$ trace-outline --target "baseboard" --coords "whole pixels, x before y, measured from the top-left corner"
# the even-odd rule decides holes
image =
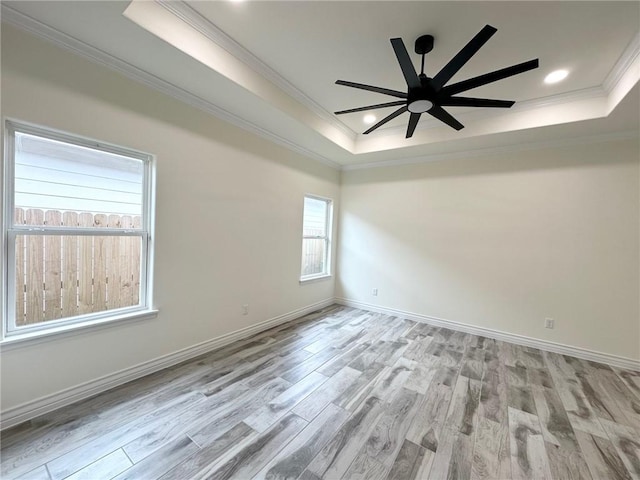
[[[341,298],[336,298],[334,303],[361,309],[400,317],[437,326],[449,328],[472,334],[479,335],[520,345],[537,348],[541,350],[562,354],[632,370],[640,371],[640,361],[628,358],[582,348],[534,338],[483,327],[475,326],[431,316],[389,308],[349,299]]]
[[[335,301],[331,298],[287,313],[239,330],[232,332],[125,369],[40,398],[8,409],[0,413],[0,431],[57,409],[106,391],[123,384],[220,348],[268,329],[295,319],[320,309],[333,305]]]
[[[607,364],[640,372],[640,361],[628,358],[501,331],[462,323],[421,314],[380,306],[343,298],[332,298],[302,308],[180,350],[137,365],[40,398],[8,409],[0,413],[0,430],[2,430],[103,392],[128,382],[225,346],[232,343],[336,303],[365,310],[397,316],[416,321],[457,330],[543,350]]]

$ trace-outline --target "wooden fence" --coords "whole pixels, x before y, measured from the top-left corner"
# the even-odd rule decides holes
[[[302,275],[310,275],[322,272],[324,268],[325,254],[325,245],[324,240],[318,239],[305,239],[303,242],[303,251],[302,260],[303,264],[302,271]]]
[[[121,236],[36,235],[23,234],[16,236],[16,324],[20,326],[79,315],[136,305],[139,304],[141,240],[139,236]],[[16,223],[25,225],[72,226],[87,227],[138,228],[142,219],[138,216],[126,216],[84,213],[77,212],[16,208]]]

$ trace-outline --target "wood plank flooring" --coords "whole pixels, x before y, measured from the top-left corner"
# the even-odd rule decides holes
[[[6,479],[86,480],[131,479],[391,479],[397,480],[426,479],[640,479],[640,373],[375,313],[335,305],[234,344],[5,431],[1,436],[1,478]]]

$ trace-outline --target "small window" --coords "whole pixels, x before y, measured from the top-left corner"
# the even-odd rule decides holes
[[[330,275],[330,266],[332,201],[329,199],[308,195],[304,199],[303,229],[301,280],[308,280]]]
[[[5,235],[8,255],[4,265],[7,281],[5,296],[7,309],[5,329],[5,336],[47,331],[63,326],[110,319],[150,309],[150,247],[152,174],[151,155],[109,146],[36,127],[7,122],[5,181]]]

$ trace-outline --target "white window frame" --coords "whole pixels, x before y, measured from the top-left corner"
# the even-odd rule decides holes
[[[301,283],[324,278],[331,277],[331,268],[332,260],[331,256],[332,244],[333,206],[333,199],[312,194],[305,194],[303,198],[303,205],[302,224],[304,225],[304,200],[308,198],[322,201],[326,203],[326,217],[325,236],[304,235],[304,227],[303,228],[301,255],[300,280]],[[325,259],[324,266],[324,271],[319,273],[307,275],[301,275],[304,267],[303,248],[305,239],[321,239],[325,241],[324,250]]]
[[[4,130],[4,163],[2,183],[4,192],[2,200],[4,205],[2,226],[3,230],[2,243],[3,260],[2,265],[2,311],[3,317],[0,344],[37,338],[47,335],[63,333],[81,328],[99,325],[110,322],[145,317],[155,316],[158,312],[152,308],[152,261],[153,257],[152,238],[154,223],[155,176],[155,157],[150,154],[39,126],[7,119]],[[82,227],[59,227],[20,225],[14,225],[15,178],[14,174],[15,158],[15,133],[24,133],[91,149],[133,158],[143,162],[143,170],[142,221],[139,229],[122,229]],[[34,235],[123,236],[138,236],[141,240],[141,256],[139,305],[86,314],[16,327],[15,303],[16,299],[15,284],[15,257],[16,235],[25,234]]]

